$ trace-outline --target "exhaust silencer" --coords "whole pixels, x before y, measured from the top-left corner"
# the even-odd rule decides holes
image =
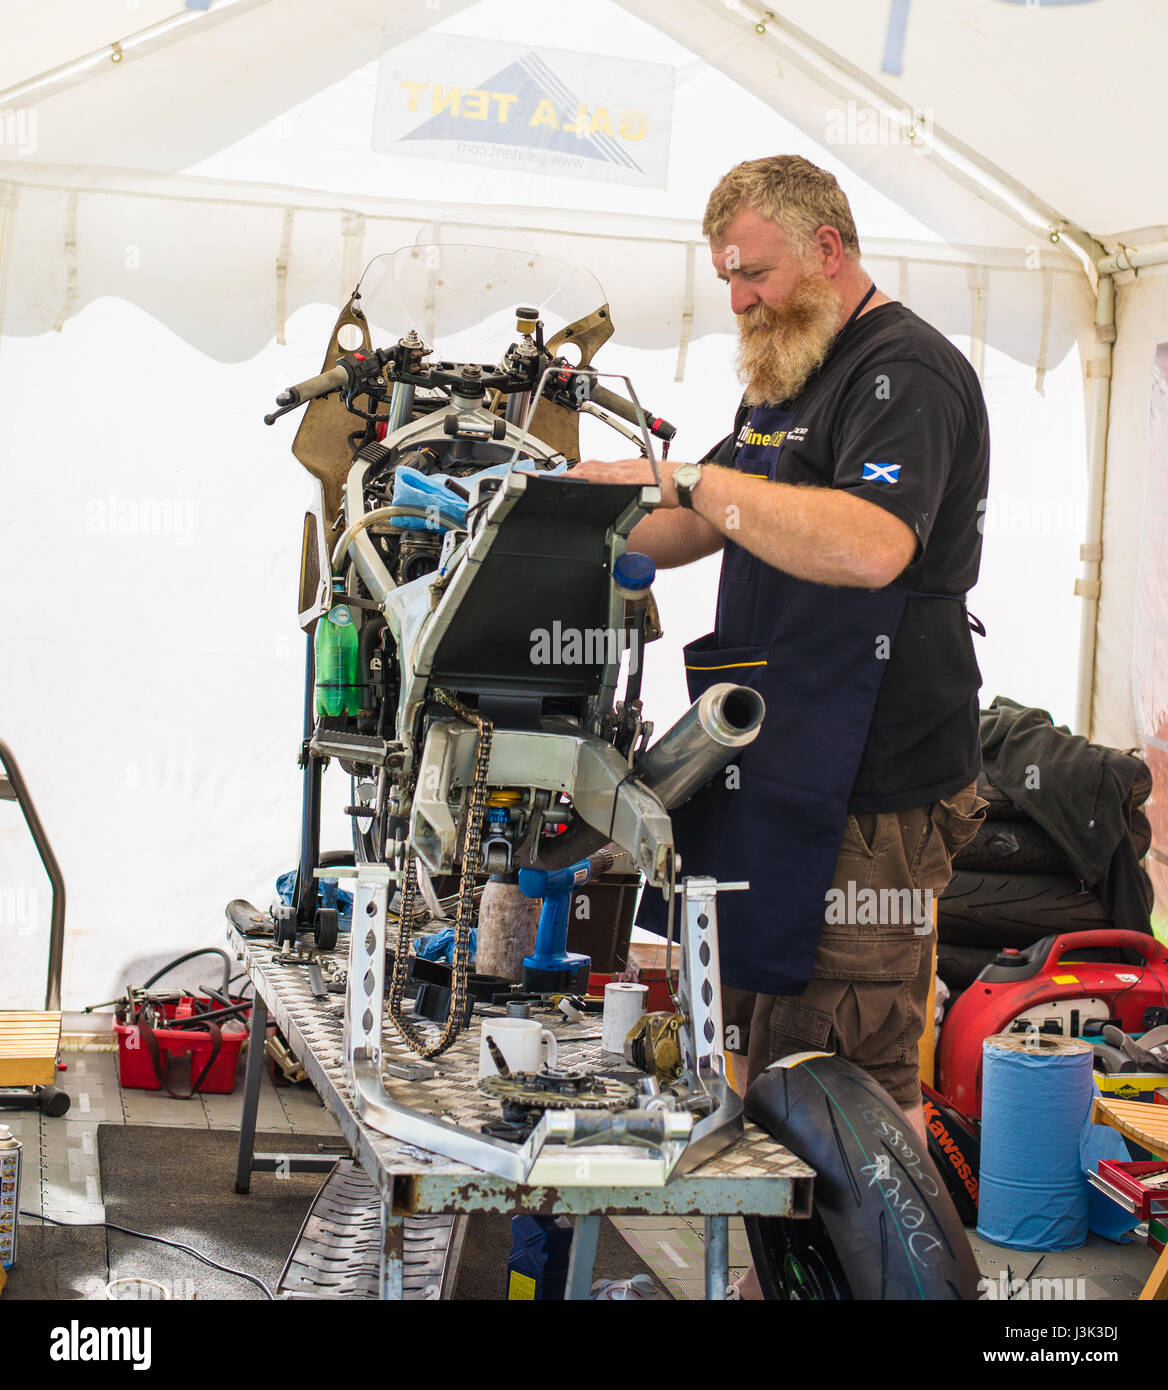
[[[759,693],[750,687],[721,682],[707,689],[682,717],[638,759],[633,774],[655,794],[668,811],[680,806],[757,737],[765,714],[765,703]]]
[[[756,738],[766,711],[761,695],[749,687],[723,683],[709,688],[657,742],[642,754],[631,770],[631,779],[651,790],[667,811],[682,804]],[[586,856],[612,839],[626,782],[617,789],[609,830],[599,830],[579,817],[568,830],[540,847],[531,862],[540,870],[558,870]],[[632,848],[637,836],[620,841]],[[628,814],[636,815],[626,807],[624,827],[629,828]],[[642,870],[653,880],[649,868],[641,864]]]

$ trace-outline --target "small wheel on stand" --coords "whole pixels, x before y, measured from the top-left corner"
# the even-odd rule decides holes
[[[338,923],[338,914],[336,909],[326,908],[321,908],[317,910],[315,931],[316,947],[317,951],[330,951],[336,948],[339,928]]]
[[[299,934],[299,927],[295,907],[290,905],[282,905],[277,910],[275,921],[275,929],[274,938],[276,946],[295,945]]]

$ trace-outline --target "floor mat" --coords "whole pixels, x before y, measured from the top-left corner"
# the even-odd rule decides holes
[[[99,1126],[97,1140],[101,1187],[108,1222],[187,1244],[222,1266],[242,1270],[263,1280],[272,1290],[324,1175],[256,1173],[248,1196],[234,1193],[237,1133],[186,1128],[111,1124]],[[115,1278],[149,1280],[162,1285],[172,1299],[263,1300],[263,1291],[253,1283],[210,1267],[182,1251],[101,1228],[68,1229],[27,1225],[21,1228],[20,1262],[11,1272],[4,1299],[70,1300],[100,1297],[105,1284]],[[454,1296],[459,1300],[500,1300],[506,1297],[506,1263],[511,1244],[510,1215],[479,1213],[471,1216]],[[653,1271],[607,1219],[601,1226],[594,1278],[623,1279]],[[336,1135],[257,1134],[257,1153],[314,1152],[318,1142],[337,1147]]]
[[[61,1227],[21,1224],[16,1263],[8,1272],[8,1280],[3,1292],[3,1302],[30,1300],[72,1301],[102,1297],[108,1278],[106,1259],[106,1231],[101,1228],[68,1229]]]
[[[238,1134],[154,1126],[101,1125],[98,1132],[100,1174],[107,1221],[187,1244],[218,1263],[260,1277],[272,1292],[312,1200],[324,1179],[324,1173],[253,1173],[251,1194],[239,1195],[233,1189]],[[162,1284],[173,1298],[252,1300],[266,1297],[256,1284],[211,1268],[189,1255],[166,1246],[107,1231],[109,1278],[146,1278]],[[321,1142],[333,1151],[339,1146],[335,1135],[256,1134],[257,1153],[314,1153]]]

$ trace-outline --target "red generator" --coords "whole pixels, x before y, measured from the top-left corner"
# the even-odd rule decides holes
[[[1147,1007],[1168,1006],[1168,949],[1154,937],[1137,932],[1107,928],[1066,933],[1042,939],[1026,949],[1005,949],[952,1004],[942,1025],[938,1058],[939,1089],[961,1113],[980,1118],[982,1078],[982,1043],[987,1036],[1014,1031],[1033,1031],[1075,1037],[1098,1033],[1109,1020],[1126,1032],[1143,1032]]]

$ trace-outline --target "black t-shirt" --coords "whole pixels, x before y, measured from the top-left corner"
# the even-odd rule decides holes
[[[901,304],[892,302],[861,315],[838,336],[827,358],[796,398],[783,404],[795,416],[780,455],[779,476],[783,482],[842,488],[891,512],[911,527],[918,539],[917,555],[893,584],[910,592],[889,656],[848,808],[852,814],[904,809],[938,800],[973,781],[981,767],[978,693],[982,682],[962,597],[977,580],[981,549],[980,514],[988,488],[989,442],[987,413],[977,376],[969,362],[944,336]],[[731,435],[707,456],[732,467],[749,411],[743,406]]]

